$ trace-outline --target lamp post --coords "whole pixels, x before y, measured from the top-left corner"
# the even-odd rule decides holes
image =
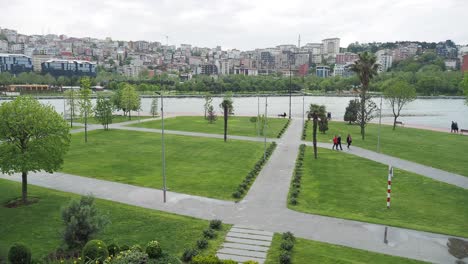
[[[305,121],[305,92],[303,92],[303,99],[302,97],[303,101],[302,99],[303,103],[303,107],[302,111],[303,109],[302,118],[302,127],[304,127]]]
[[[258,104],[257,118],[257,135],[259,138],[260,134],[260,119],[259,121],[260,115],[260,97],[258,94],[257,99],[258,99],[257,106]]]
[[[163,183],[163,202],[166,203],[166,184],[165,165],[165,151],[164,132],[164,113],[163,100],[163,96],[162,91],[160,92],[154,92],[160,95],[161,101],[161,109],[162,129],[162,137],[161,141],[162,147],[162,165]]]
[[[267,120],[267,95],[265,98],[265,118],[263,128],[264,132],[263,130],[264,136],[264,161],[266,161],[266,136]]]
[[[292,75],[291,62],[291,58],[289,61],[289,119],[291,119],[291,98],[292,82]]]

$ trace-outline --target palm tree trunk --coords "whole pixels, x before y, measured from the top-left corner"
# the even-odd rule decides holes
[[[27,201],[27,172],[23,171],[22,174],[22,201],[24,205]]]
[[[361,96],[361,118],[360,123],[362,139],[364,140],[365,138],[365,113],[366,101],[365,94],[364,92]]]
[[[227,140],[227,131],[228,115],[228,106],[226,105],[224,105],[224,142],[228,141]]]

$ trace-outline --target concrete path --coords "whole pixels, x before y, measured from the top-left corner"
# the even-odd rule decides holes
[[[392,255],[422,260],[437,263],[454,263],[455,259],[448,253],[446,244],[449,236],[400,228],[390,227],[388,233],[389,244],[382,243],[385,226],[380,225],[302,213],[287,209],[287,196],[296,158],[301,141],[302,125],[301,120],[293,120],[286,132],[281,139],[277,140],[278,146],[256,179],[244,200],[238,203],[169,192],[167,204],[162,202],[162,191],[158,190],[60,173],[49,174],[45,173],[36,173],[27,178],[30,184],[80,194],[87,194],[92,193],[96,197],[142,207],[154,209],[205,219],[220,219],[227,223],[245,226],[260,230],[265,230],[271,232],[282,232],[291,231],[298,237],[320,241]],[[20,181],[20,175],[9,176],[1,175],[0,178]],[[354,149],[348,153],[365,156],[365,152],[360,152]],[[217,135],[206,134],[207,137],[217,137]],[[121,125],[114,124],[116,128],[122,128]],[[447,175],[451,180],[453,175]],[[388,164],[384,159],[383,163]]]

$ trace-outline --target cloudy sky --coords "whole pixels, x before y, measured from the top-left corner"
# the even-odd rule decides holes
[[[119,0],[0,0],[0,27],[15,29],[24,34],[44,34],[51,33],[77,37],[94,37],[99,38],[110,37],[116,40],[145,40],[166,42],[166,35],[170,45],[185,43],[203,47],[213,47],[220,45],[225,49],[237,48],[241,50],[271,47],[281,44],[297,44],[298,35],[301,34],[301,45],[311,42],[320,42],[322,38],[337,37],[341,38],[341,46],[345,47],[352,42],[394,41],[403,40],[437,41],[451,39],[458,44],[468,44],[468,29],[466,19],[468,12],[468,0],[290,0]]]

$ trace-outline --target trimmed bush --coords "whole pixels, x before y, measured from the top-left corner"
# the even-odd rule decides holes
[[[198,252],[197,250],[192,248],[187,248],[189,249],[185,249],[182,255],[182,259],[183,261],[188,262],[192,260],[192,258],[196,256],[197,254],[198,256]]]
[[[295,242],[295,235],[294,237],[293,233],[289,232],[286,232],[282,234],[282,239],[284,240],[288,240],[292,242]]]
[[[168,253],[164,253],[156,260],[155,264],[180,264],[182,263],[179,258],[173,255],[167,254]],[[153,262],[148,262],[151,263]]]
[[[293,198],[290,199],[290,203],[293,205],[297,205],[298,203],[297,199],[293,197]]]
[[[159,242],[154,240],[149,242],[148,243],[146,247],[146,253],[147,253],[149,258],[154,259],[159,258],[162,254],[162,250]]]
[[[114,256],[120,252],[120,250],[119,246],[115,243],[111,243],[107,248],[110,256]]]
[[[238,264],[238,262],[231,260],[222,260],[222,264]],[[244,264],[247,263],[249,262],[244,262]]]
[[[123,245],[120,247],[120,251],[126,251],[130,249],[131,248],[127,245]]]
[[[197,248],[201,250],[207,248],[208,246],[208,242],[204,237],[203,239],[197,240]]]
[[[291,262],[291,256],[289,252],[288,251],[284,251],[280,253],[279,260],[280,264],[290,264]]]
[[[203,232],[203,235],[205,238],[212,239],[216,237],[216,234],[214,230],[210,228],[207,229],[206,228]]]
[[[238,191],[237,191],[232,194],[233,198],[239,199],[240,197],[241,199],[242,194]]]
[[[31,251],[25,244],[21,243],[14,243],[10,248],[8,254],[8,260],[13,264],[30,264],[31,262]]]
[[[243,263],[244,264],[259,264],[259,263],[255,261],[250,260]]]
[[[132,251],[136,251],[143,252],[143,251],[142,247],[138,244],[133,245],[130,249]]]
[[[99,263],[101,263],[108,258],[109,254],[106,244],[103,241],[99,240],[90,240],[84,247],[82,251],[82,257],[83,261],[87,262],[90,261],[95,261]]]
[[[138,251],[127,250],[127,251],[120,252],[112,261],[112,264],[137,264],[148,263],[148,256],[146,253]]]
[[[217,230],[221,230],[222,228],[222,221],[218,219],[213,219],[215,220],[211,220],[210,223],[210,228]]]
[[[198,255],[193,258],[191,263],[194,264],[221,264],[223,263],[218,257],[213,255],[203,256]]]
[[[283,135],[290,123],[291,119],[288,119],[286,123],[280,131],[277,136],[277,138],[281,138],[282,134]]]
[[[291,251],[293,249],[294,245],[294,243],[292,241],[288,239],[289,240],[283,240],[280,246],[281,248],[282,249],[287,251]]]

